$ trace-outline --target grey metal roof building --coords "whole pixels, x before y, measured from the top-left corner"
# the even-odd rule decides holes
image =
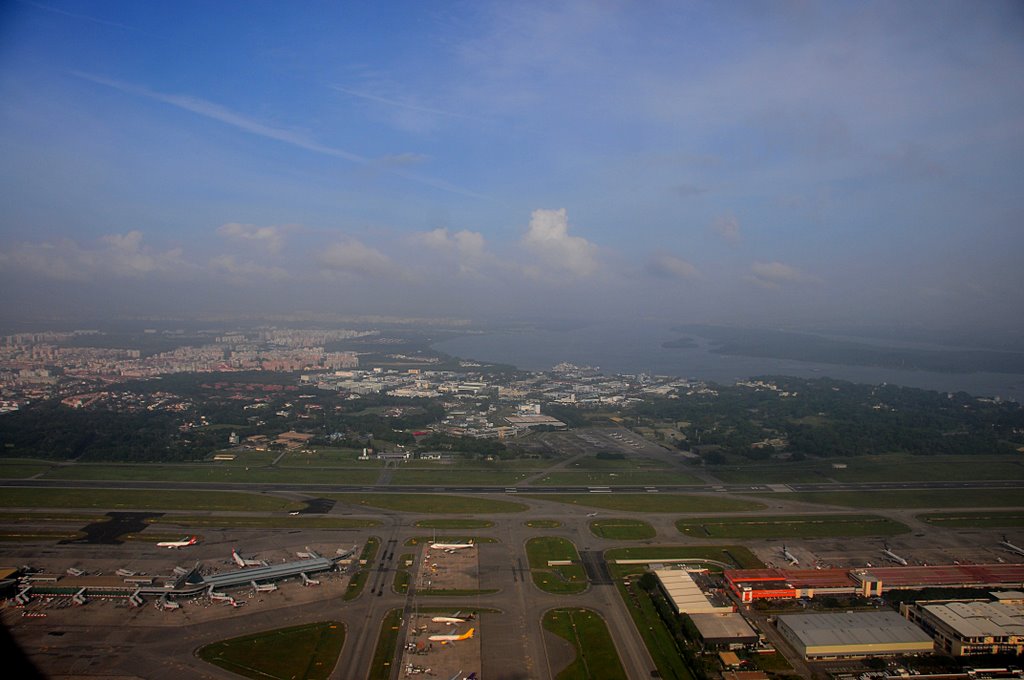
[[[977,654],[987,654],[1004,653],[1021,655],[1024,651],[1024,607],[994,602],[970,601],[972,602],[920,603],[910,606],[905,604],[901,611],[909,620],[917,622],[935,636],[936,648],[955,656]]]
[[[889,611],[818,614],[783,615],[778,617],[777,629],[807,659],[819,658],[854,657],[931,652],[933,648],[932,638],[918,627],[895,612]]]
[[[739,613],[694,613],[689,615],[700,635],[704,645],[738,647],[756,644],[759,636]]]

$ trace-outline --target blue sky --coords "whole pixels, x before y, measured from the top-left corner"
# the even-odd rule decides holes
[[[811,327],[865,324],[1019,331],[1024,243],[1024,8],[1016,2],[733,2],[401,2],[381,3],[35,2],[12,0],[0,9],[0,269],[4,316],[312,311],[482,318],[618,316]]]

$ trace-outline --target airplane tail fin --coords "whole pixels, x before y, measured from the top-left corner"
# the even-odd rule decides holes
[[[459,637],[458,640],[464,640],[474,638],[475,628],[470,628],[467,632]]]

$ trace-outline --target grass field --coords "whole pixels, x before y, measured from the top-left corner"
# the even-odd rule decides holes
[[[641,520],[619,518],[596,520],[590,522],[590,531],[597,537],[616,540],[642,540],[656,537],[656,531],[650,524]]]
[[[520,512],[528,509],[525,504],[479,497],[468,497],[436,494],[350,493],[348,494],[328,494],[323,497],[346,503],[406,512],[429,514],[487,514]]]
[[[565,608],[548,611],[543,618],[544,628],[569,641],[576,651],[576,658],[571,664],[555,676],[556,680],[628,680],[604,620],[596,613],[590,610]]]
[[[487,520],[465,519],[438,518],[440,519],[421,520],[414,523],[414,526],[422,528],[445,529],[465,529],[488,528],[494,526],[494,522]]]
[[[708,468],[711,474],[727,483],[753,483],[820,482],[834,480],[838,482],[911,481],[940,481],[1024,479],[1024,462],[1004,456],[914,456],[903,454],[883,454],[845,459],[806,461],[798,463],[780,463],[751,466],[725,466]],[[842,463],[848,466],[844,469],[833,469],[832,463]]]
[[[389,680],[392,673],[392,666],[394,662],[402,617],[402,609],[389,610],[383,619],[378,639],[367,680]]]
[[[764,505],[755,501],[708,495],[694,495],[661,493],[653,494],[595,494],[523,495],[527,498],[565,503],[586,507],[624,511],[645,512],[734,512],[763,509]]]
[[[288,511],[301,509],[303,504],[276,497],[240,492],[214,491],[133,490],[91,489],[3,488],[0,492],[0,507],[81,508],[94,508],[108,510],[194,510],[221,511]]]
[[[1012,511],[994,511],[989,512],[931,513],[917,516],[921,520],[937,526],[948,527],[983,528],[1015,528],[1024,527],[1024,512]]]
[[[110,520],[107,516],[100,514],[68,513],[60,512],[0,512],[0,525],[23,524],[74,524],[78,525]],[[0,491],[1,497],[4,491]]]
[[[606,551],[605,557],[609,564],[620,559],[648,559],[652,560],[687,559],[711,560],[733,564],[742,569],[754,569],[765,568],[764,563],[745,547],[733,545],[697,546],[662,546],[619,548]]]
[[[524,525],[530,528],[557,528],[562,526],[562,522],[556,520],[542,519],[538,519],[534,520],[524,521]]]
[[[988,507],[1024,507],[1024,498],[1018,489],[944,489],[937,490],[851,491],[809,492],[797,492],[782,494],[752,494],[761,497],[774,497],[781,500],[859,508],[927,508]]]
[[[888,536],[910,532],[909,527],[890,519],[875,515],[809,515],[805,516],[771,516],[722,518],[684,518],[676,522],[677,529],[685,535],[695,538],[717,539],[722,538],[802,538],[864,536]]]
[[[238,465],[224,465],[211,463],[202,465],[117,465],[79,464],[53,468],[42,477],[49,479],[121,481],[166,481],[208,483],[227,482],[335,484],[373,484],[380,473],[376,470],[273,467],[245,467]]]
[[[526,542],[526,548],[532,579],[538,587],[546,592],[557,594],[574,594],[583,592],[588,587],[588,581],[575,545],[569,540],[558,537],[533,537]],[[566,561],[572,561],[571,565],[548,567],[548,561]]]
[[[582,485],[597,486],[620,486],[669,484],[674,485],[703,484],[702,480],[687,474],[668,470],[622,470],[614,471],[594,470],[588,471],[582,470],[558,471],[549,472],[534,483],[544,486]]]
[[[5,479],[26,479],[46,472],[51,469],[52,464],[18,459],[20,460],[4,460],[0,461],[0,478]]]
[[[530,475],[530,471],[502,471],[454,469],[412,469],[404,468],[393,472],[392,483],[396,485],[414,485],[435,486],[456,484],[470,486],[489,486],[494,485],[511,486]]]
[[[687,667],[672,635],[662,621],[649,597],[641,590],[634,585],[626,585],[624,578],[628,576],[635,577],[643,574],[646,570],[642,565],[618,565],[610,564],[609,568],[615,580],[617,589],[625,604],[662,678],[669,678],[675,680],[692,680],[692,676]]]
[[[345,629],[341,623],[330,621],[280,629],[234,638],[202,647],[196,654],[203,660],[245,677],[261,680],[271,679],[290,680],[299,678],[313,680],[329,677],[337,661],[345,640]]]
[[[173,514],[147,520],[150,524],[173,525],[185,527],[221,527],[244,528],[292,528],[315,529],[344,529],[363,528],[379,526],[380,521],[365,519],[354,519],[300,515],[294,516],[257,517],[247,516],[197,516]]]

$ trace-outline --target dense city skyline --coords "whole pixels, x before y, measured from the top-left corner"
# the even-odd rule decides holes
[[[1024,14],[1017,3],[753,3],[725,6],[690,3],[392,3],[382,7],[254,5],[212,9],[201,3],[78,3],[17,1],[0,10],[0,143],[4,149],[0,257],[4,317],[308,311],[473,317],[649,315],[709,322],[812,326],[873,324],[1020,332],[1022,213]]]

